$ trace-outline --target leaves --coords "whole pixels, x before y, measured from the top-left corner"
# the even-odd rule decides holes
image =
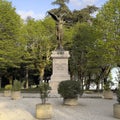
[[[25,39],[26,43],[24,47],[26,48],[24,52],[23,61],[25,63],[29,61],[30,61],[30,64],[28,65],[31,70],[31,65],[33,65],[33,67],[39,71],[39,74],[41,78],[41,81],[43,78],[45,66],[49,64],[50,60],[50,56],[51,52],[50,50],[51,50],[53,46],[52,45],[51,39],[52,39],[54,35],[53,36],[53,31],[51,31],[55,29],[54,28],[55,24],[51,19],[47,18],[43,21],[41,20],[37,21],[33,20],[35,19],[31,19],[26,22],[28,23],[24,25],[25,34],[24,32],[23,37]]]
[[[17,66],[18,62],[20,59],[20,46],[19,35],[21,26],[21,22],[20,17],[16,14],[15,10],[16,9],[12,7],[11,3],[4,0],[0,0],[0,62],[2,63],[2,67],[4,63],[4,66],[15,66],[13,67]]]
[[[102,34],[102,36],[105,42],[105,44],[108,44],[104,47],[108,46],[106,47],[110,46],[109,47],[110,52],[109,53],[111,52],[111,56],[112,54],[116,63],[117,61],[119,65],[119,63],[118,59],[120,48],[119,50],[120,45],[119,47],[120,43],[120,30],[119,32],[120,24],[120,2],[119,0],[113,1],[115,0],[109,0],[102,8],[98,15],[97,16],[97,22],[98,20],[97,24],[98,30],[99,28]]]

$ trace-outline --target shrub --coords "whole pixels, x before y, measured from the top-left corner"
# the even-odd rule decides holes
[[[11,84],[7,84],[6,86],[5,84],[5,90],[11,90],[12,89],[12,85]]]
[[[45,104],[48,97],[48,95],[50,92],[51,88],[48,83],[44,82],[41,82],[39,86],[40,91],[40,95],[42,102],[42,104]]]
[[[79,81],[69,80],[64,81],[60,82],[58,88],[58,92],[64,99],[71,98],[77,98],[80,93],[81,95],[82,89],[81,91],[81,86]]]
[[[17,80],[14,80],[12,90],[15,91],[20,91],[21,89],[21,82]]]
[[[106,90],[107,91],[111,89],[111,85],[112,86],[115,84],[113,82],[109,80],[109,81],[106,82],[103,87],[105,91]]]

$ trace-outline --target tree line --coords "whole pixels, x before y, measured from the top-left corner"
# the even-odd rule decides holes
[[[54,0],[53,5],[57,5],[59,7],[48,11],[52,12],[58,16],[62,14],[65,21],[64,27],[64,31],[63,44],[65,50],[69,50],[70,54],[69,65],[69,70],[71,79],[75,79],[80,80],[82,84],[84,84],[88,90],[91,83],[95,83],[97,85],[97,89],[99,89],[99,83],[105,83],[110,74],[110,71],[113,67],[120,66],[119,55],[120,57],[120,0],[115,0],[117,1],[111,0],[107,1],[101,8],[94,6],[88,6],[82,9],[72,11],[68,8],[67,3],[69,3],[69,0]],[[57,43],[55,33],[55,21],[48,15],[42,20],[36,20],[29,15],[25,21],[20,18],[20,16],[15,12],[16,8],[12,7],[12,3],[5,0],[0,0],[0,86],[4,87],[5,84],[9,84],[13,82],[13,80],[17,79],[21,81],[21,82],[25,81],[25,87],[28,88],[32,84],[39,84],[39,81],[43,79],[48,80],[52,73],[52,66],[51,53],[56,47]],[[94,15],[97,11],[96,17],[93,17]]]

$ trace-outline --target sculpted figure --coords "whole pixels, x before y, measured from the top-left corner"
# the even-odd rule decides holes
[[[59,50],[63,50],[62,44],[63,34],[63,26],[64,22],[62,18],[62,16],[57,16],[54,14],[50,12],[48,12],[51,16],[56,22],[56,33],[58,44],[57,50],[58,49]]]

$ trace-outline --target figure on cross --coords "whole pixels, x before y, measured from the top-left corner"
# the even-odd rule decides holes
[[[56,33],[58,44],[57,49],[59,50],[63,50],[62,42],[63,38],[63,24],[66,22],[62,19],[62,15],[58,16],[57,16],[51,12],[48,12],[51,16],[56,22]]]

